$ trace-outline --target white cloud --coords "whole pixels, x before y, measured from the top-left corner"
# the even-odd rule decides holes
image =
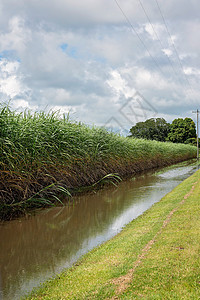
[[[57,112],[62,115],[65,114],[65,115],[70,114],[68,115],[73,116],[76,112],[76,107],[64,105],[63,106],[55,105],[54,106],[50,106],[49,109],[50,112],[51,110],[55,112]]]
[[[191,67],[186,67],[188,68],[184,68],[184,73],[187,75],[200,75],[200,69],[193,68]]]
[[[165,30],[164,25],[162,25],[158,23],[152,24],[154,23],[148,23],[146,24],[145,25],[145,29],[153,40],[157,40],[162,39],[162,36]]]
[[[158,114],[167,116],[176,115],[175,109],[186,115],[191,111],[193,105],[199,103],[200,42],[198,35],[200,28],[200,22],[196,15],[200,7],[199,1],[195,0],[190,3],[185,0],[159,2],[162,11],[172,38],[171,42],[154,0],[142,1],[153,27],[149,23],[139,3],[128,0],[124,1],[118,0],[120,6],[139,36],[140,40],[114,1],[98,0],[73,1],[67,0],[52,0],[50,6],[47,0],[40,1],[32,0],[1,0],[0,6],[0,100],[12,98],[14,107],[28,107],[34,109],[54,108],[66,112],[71,111],[74,117],[90,124],[104,124],[109,117],[114,115],[120,118],[119,109],[137,90],[153,105],[157,108]],[[172,45],[175,44],[184,69],[180,69],[180,64]],[[193,89],[192,96],[188,85],[185,76],[189,79]]]
[[[162,49],[162,50],[166,56],[167,55],[169,58],[173,53],[171,49]]]
[[[114,91],[119,96],[121,92],[124,92],[124,90],[126,87],[126,83],[124,79],[123,80],[120,74],[117,70],[113,70],[115,71],[112,71],[110,75],[111,75],[111,79],[110,79],[107,81],[109,85]]]
[[[8,26],[5,31],[1,32],[0,30],[0,41],[1,39],[0,47],[0,51],[17,51],[19,55],[22,54],[26,47],[26,43],[27,43],[29,39],[30,31],[29,29],[25,27],[24,20],[21,18],[17,16],[13,16],[8,22]]]
[[[17,72],[19,67],[19,63],[17,62],[8,62],[5,60],[1,61],[0,62],[0,92],[12,98],[19,94],[20,93],[22,88],[20,80],[17,77]]]
[[[15,110],[16,109],[21,109],[30,108],[28,101],[27,101],[23,99],[17,99],[13,101],[12,104]]]

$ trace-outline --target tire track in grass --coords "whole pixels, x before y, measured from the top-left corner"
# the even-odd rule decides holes
[[[115,292],[116,296],[115,296],[110,299],[118,299],[118,296],[124,292],[127,289],[133,278],[134,273],[136,269],[142,262],[145,258],[152,246],[156,241],[156,238],[161,234],[163,230],[167,225],[170,222],[171,218],[176,211],[182,206],[187,198],[192,194],[195,187],[198,181],[196,181],[192,186],[191,190],[185,195],[183,200],[179,203],[177,207],[172,210],[167,216],[162,225],[160,229],[155,235],[145,246],[142,250],[140,255],[138,257],[134,264],[133,268],[129,270],[127,274],[123,276],[116,278],[110,282],[116,286],[116,288]]]

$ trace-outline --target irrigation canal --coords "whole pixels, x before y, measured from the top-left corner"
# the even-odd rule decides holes
[[[57,207],[43,210],[32,216],[22,218],[0,224],[0,299],[18,299],[22,296],[30,291],[44,281],[72,265],[81,256],[96,246],[116,235],[125,225],[148,209],[154,203],[158,201],[182,181],[194,173],[198,168],[197,164],[194,160],[166,168],[141,174],[120,183],[118,187],[108,187],[95,193],[80,196],[75,199],[73,203],[64,207]]]

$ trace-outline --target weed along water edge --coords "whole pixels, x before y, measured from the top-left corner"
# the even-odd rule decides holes
[[[104,244],[88,253],[75,265],[70,269],[63,272],[54,279],[48,281],[39,289],[26,298],[28,299],[137,299],[141,298],[148,299],[200,299],[200,267],[199,247],[200,239],[199,231],[200,225],[199,211],[200,207],[200,169],[180,184],[147,211],[127,225],[120,233]]]
[[[123,181],[116,187],[112,185],[100,190],[75,197],[73,202],[67,206],[47,208],[39,211],[36,214],[28,217],[22,217],[18,219],[3,223],[0,227],[0,240],[4,241],[1,245],[0,250],[1,286],[4,300],[14,300],[29,292],[35,287],[46,280],[60,273],[65,269],[70,267],[83,255],[93,248],[110,239],[120,232],[124,226],[143,213],[163,196],[170,191],[181,182],[195,172],[197,168],[196,161],[192,160],[168,167],[142,173]]]
[[[60,204],[61,199],[69,197],[76,189],[95,185],[102,182],[102,178],[107,181],[109,179],[114,180],[118,179],[115,174],[121,177],[157,167],[165,166],[196,157],[196,147],[188,145],[180,144],[166,143],[128,138],[123,137],[107,131],[103,128],[89,127],[83,124],[72,122],[64,116],[62,118],[56,113],[48,113],[40,112],[33,114],[27,111],[20,114],[10,110],[8,106],[0,108],[0,218],[3,220],[12,218],[37,207],[49,206],[56,203]]]

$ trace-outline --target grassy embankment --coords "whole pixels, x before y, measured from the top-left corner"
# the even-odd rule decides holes
[[[104,128],[90,128],[82,124],[70,122],[67,118],[61,118],[55,113],[51,113],[47,114],[43,112],[32,114],[28,111],[18,114],[12,111],[7,107],[0,108],[0,218],[5,219],[29,209],[51,204],[59,201],[61,194],[68,195],[77,188],[88,186],[93,186],[103,178],[115,178],[107,174],[116,173],[122,177],[137,172],[155,167],[167,165],[196,157],[196,149],[194,146],[179,144],[165,143],[121,137],[113,133],[108,133]]]
[[[54,279],[48,281],[37,291],[26,299],[138,299],[200,299],[200,233],[199,235],[200,221],[199,215],[200,207],[200,170],[196,173],[184,181],[171,192],[154,205],[141,216],[134,220],[123,229],[121,233],[109,241],[85,255],[76,265],[59,275]]]

